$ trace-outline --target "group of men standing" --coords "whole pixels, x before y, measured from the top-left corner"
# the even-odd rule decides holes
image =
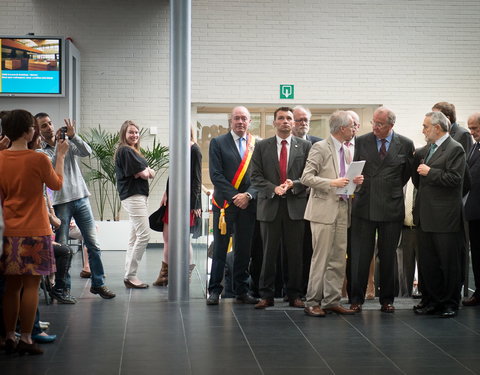
[[[423,132],[428,145],[415,151],[413,142],[393,130],[397,116],[384,106],[376,109],[371,122],[372,132],[356,137],[360,122],[354,111],[336,111],[329,119],[330,135],[325,141],[308,135],[311,113],[304,107],[279,107],[274,114],[275,137],[257,141],[248,131],[251,119],[248,109],[242,106],[232,109],[230,133],[212,139],[210,146],[210,175],[213,185],[214,247],[207,305],[217,305],[221,294],[227,249],[231,236],[234,250],[233,281],[237,302],[254,304],[256,309],[263,309],[274,305],[277,264],[282,263],[286,297],[290,306],[304,309],[308,316],[321,317],[327,313],[352,314],[360,312],[364,303],[371,261],[376,247],[380,266],[378,288],[381,312],[394,313],[396,253],[402,231],[405,211],[404,186],[411,177],[417,191],[413,213],[419,241],[418,262],[422,301],[415,308],[416,314],[437,314],[443,317],[455,316],[459,306],[465,255],[463,203],[463,182],[466,175],[471,190],[466,202],[465,217],[470,223],[472,258],[476,284],[480,294],[480,241],[477,228],[480,224],[480,156],[478,144],[480,137],[480,113],[471,116],[467,124],[477,143],[471,150],[454,140],[454,136],[472,141],[468,131],[458,126],[452,113],[442,114],[442,103],[437,103],[432,111],[424,115]],[[251,249],[256,219],[259,223],[263,248],[263,257],[258,287],[260,300],[250,294],[248,281]],[[365,161],[362,174],[347,177],[348,168],[356,161]],[[350,308],[340,305],[342,286],[347,275]],[[354,195],[343,195],[340,188],[352,183],[356,186]],[[476,294],[462,303],[467,306],[480,304],[480,296]],[[304,268],[311,261],[305,295]],[[345,270],[347,246],[349,250],[347,274]],[[467,161],[471,174],[466,173]],[[278,262],[280,252],[283,259]]]

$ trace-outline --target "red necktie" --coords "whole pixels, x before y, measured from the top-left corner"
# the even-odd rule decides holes
[[[282,144],[279,161],[280,173],[280,184],[283,184],[287,178],[287,142],[286,140],[282,140],[281,144]]]

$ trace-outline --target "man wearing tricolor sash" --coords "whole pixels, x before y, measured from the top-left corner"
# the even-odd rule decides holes
[[[230,121],[231,127],[230,132],[212,139],[209,148],[209,171],[211,180],[214,186],[214,192],[212,201],[214,242],[213,249],[213,255],[208,292],[207,305],[217,305],[223,288],[221,284],[224,274],[227,250],[231,236],[233,235],[234,260],[233,265],[233,276],[234,290],[237,302],[253,304],[257,303],[257,299],[251,296],[249,292],[248,279],[249,275],[247,270],[250,262],[250,251],[255,223],[256,211],[256,190],[251,186],[250,177],[250,162],[255,145],[255,138],[247,132],[251,121],[251,116],[247,108],[241,106],[233,108]]]

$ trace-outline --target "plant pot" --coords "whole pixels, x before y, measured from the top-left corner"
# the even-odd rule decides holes
[[[122,220],[118,221],[96,221],[97,229],[97,239],[99,243],[101,251],[112,250],[119,250],[126,251],[128,246],[128,241],[130,230],[130,225],[129,220]]]

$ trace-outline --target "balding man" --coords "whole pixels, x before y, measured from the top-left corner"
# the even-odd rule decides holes
[[[374,253],[375,243],[377,239],[378,255],[380,266],[379,278],[381,311],[388,313],[394,312],[395,279],[394,275],[396,251],[404,219],[404,200],[403,187],[411,176],[414,146],[411,140],[393,131],[396,118],[394,112],[385,107],[380,107],[375,110],[372,122],[372,132],[356,138],[355,151],[355,160],[366,160],[363,174],[365,179],[359,191],[354,194],[352,213],[351,270],[351,310],[361,311],[364,302],[371,260]]]
[[[237,303],[257,304],[257,299],[251,296],[249,292],[248,279],[249,275],[247,270],[250,260],[250,252],[255,223],[256,211],[256,190],[251,186],[250,175],[250,161],[255,145],[255,138],[248,131],[251,121],[251,115],[247,108],[240,106],[232,110],[230,122],[230,132],[212,139],[209,148],[209,170],[211,180],[214,186],[213,202],[213,230],[214,234],[213,255],[208,292],[207,305],[218,305],[220,295],[223,289],[222,282],[224,274],[227,250],[231,235],[233,234],[234,244],[233,280]]]
[[[473,306],[480,305],[480,111],[471,115],[468,120],[468,128],[476,143],[472,147],[471,152],[467,154],[467,164],[470,174],[470,190],[465,205],[465,218],[468,222],[472,268],[475,282],[475,291],[472,296],[466,299],[461,303],[465,306]]]

